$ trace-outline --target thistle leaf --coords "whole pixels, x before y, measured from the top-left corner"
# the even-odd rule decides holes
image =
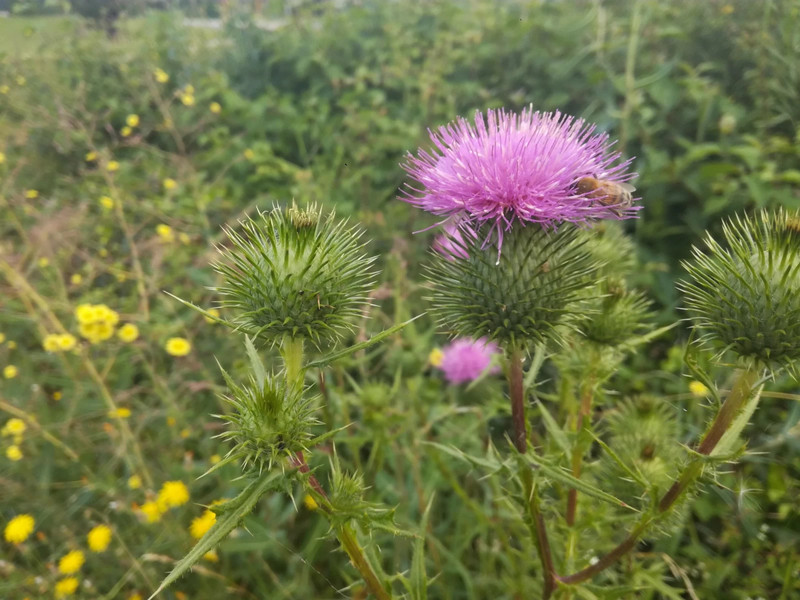
[[[226,509],[207,533],[203,536],[186,556],[177,563],[175,567],[166,577],[155,592],[150,596],[149,600],[154,598],[180,577],[188,572],[204,555],[215,547],[237,526],[246,515],[250,513],[259,499],[274,486],[277,480],[283,475],[281,471],[276,470],[251,482],[237,497],[226,503]]]

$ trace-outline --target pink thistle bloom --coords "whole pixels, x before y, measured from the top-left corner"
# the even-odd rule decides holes
[[[601,191],[578,191],[578,182],[587,177],[607,183],[603,189],[628,182],[636,175],[627,171],[632,159],[620,161],[621,153],[611,151],[612,144],[607,133],[596,133],[596,126],[559,112],[541,113],[529,107],[518,114],[499,109],[475,114],[474,124],[462,118],[429,133],[435,148],[429,151],[420,149],[416,156],[409,154],[403,167],[414,181],[402,190],[402,199],[435,215],[458,219],[461,226],[493,224],[502,244],[502,234],[517,221],[555,227],[561,222],[584,223],[598,219],[622,219],[634,217],[640,207],[630,206],[631,202],[616,202]]]
[[[448,382],[455,384],[471,381],[476,379],[484,373],[491,365],[493,356],[498,354],[498,345],[493,342],[489,342],[484,338],[477,340],[462,338],[454,341],[443,349],[443,358],[440,366]],[[500,368],[495,365],[491,367],[490,374],[498,373]]]
[[[469,256],[466,250],[466,241],[464,238],[464,233],[454,222],[446,222],[443,227],[444,233],[436,236],[432,245],[433,250],[444,257],[448,260],[467,259]],[[468,236],[474,237],[474,233],[470,230],[465,230]]]

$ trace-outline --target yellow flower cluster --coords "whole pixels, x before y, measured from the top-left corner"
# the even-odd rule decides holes
[[[14,365],[6,365],[3,370],[3,377],[7,379],[11,379],[15,378],[18,374],[18,368]]]
[[[10,418],[0,431],[3,437],[10,436],[13,438],[13,443],[6,448],[5,455],[9,460],[16,462],[23,458],[23,454],[19,446],[23,440],[23,435],[27,428],[26,424],[22,419],[16,418]]]
[[[95,305],[89,304],[80,304],[75,311],[75,315],[79,323],[79,329],[80,335],[94,344],[99,343],[108,339],[114,334],[114,328],[119,321],[119,315],[114,311],[104,304]]]
[[[188,502],[190,498],[189,490],[182,481],[167,481],[162,486],[155,501],[151,500],[144,503],[139,509],[145,517],[147,522],[151,523],[160,521],[162,515],[172,508],[180,506]]]
[[[62,598],[74,594],[79,584],[78,578],[72,577],[67,577],[58,581],[55,586],[55,594],[56,598]]]
[[[137,326],[130,323],[126,323],[118,330],[117,334],[121,341],[128,343],[135,341],[139,335],[139,331]]]
[[[218,114],[221,113],[222,109],[220,103],[216,102],[212,102],[209,106],[209,110],[214,114]]]
[[[183,90],[180,94],[180,99],[182,103],[186,106],[192,106],[195,104],[194,89],[193,85],[186,85]]]
[[[168,243],[172,243],[175,239],[174,232],[170,226],[162,223],[156,226],[156,232],[163,242]]]
[[[59,560],[58,567],[59,572],[66,575],[70,575],[79,571],[85,562],[85,557],[82,551],[78,550],[74,550],[69,552]]]
[[[50,334],[46,335],[43,341],[43,347],[48,352],[65,352],[74,349],[77,343],[77,339],[72,335],[67,333],[65,334]]]

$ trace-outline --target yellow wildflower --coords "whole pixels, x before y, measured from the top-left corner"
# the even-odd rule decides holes
[[[220,311],[216,308],[211,308],[206,311],[206,312],[213,317],[219,318],[220,316]],[[208,316],[204,315],[204,320],[208,323],[216,323],[216,321]]]
[[[144,514],[148,523],[152,523],[160,521],[163,512],[160,507],[156,502],[152,501],[147,501],[140,507],[140,511]]]
[[[170,178],[165,178],[163,182],[163,185],[166,190],[172,190],[176,188],[178,184],[177,183],[174,179]]]
[[[73,577],[67,577],[58,581],[55,586],[55,594],[57,598],[73,595],[78,587],[79,582],[77,578]]]
[[[43,343],[43,347],[45,351],[50,352],[58,352],[59,348],[58,338],[61,337],[57,334],[49,334],[44,337]]]
[[[113,208],[114,206],[114,202],[112,198],[108,196],[101,196],[99,200],[100,203],[102,207],[109,210]]]
[[[198,539],[202,538],[209,529],[213,526],[216,521],[216,516],[214,512],[207,509],[202,515],[192,520],[190,527],[190,533],[193,538]]]
[[[10,87],[7,85],[4,85],[0,86],[0,94],[2,94],[6,95],[10,91]]]
[[[182,439],[186,439],[191,436],[191,431],[189,428],[185,428],[180,431],[180,436]]]
[[[18,368],[13,365],[7,365],[3,370],[3,376],[7,379],[12,379],[18,375]],[[10,342],[9,345],[10,348]]]
[[[188,487],[181,481],[167,481],[162,486],[159,492],[157,501],[160,506],[169,507],[175,507],[180,506],[188,502],[190,497]]]
[[[154,72],[154,77],[158,83],[165,83],[169,81],[169,75],[165,71],[160,68],[156,68]]]
[[[1,333],[0,334],[0,343],[1,345],[4,341],[5,343],[6,338],[5,334]]]
[[[139,125],[140,119],[138,115],[136,114],[129,114],[126,118],[126,125],[132,128],[136,127]]]
[[[706,385],[699,381],[694,380],[689,383],[689,389],[692,395],[696,397],[700,398],[704,397],[708,395],[710,391]]]
[[[4,163],[6,159],[6,155],[2,152],[0,152],[0,164],[2,164]]]
[[[22,419],[16,418],[12,418],[7,421],[5,425],[1,431],[2,435],[7,436],[18,436],[22,435],[26,431],[27,427],[26,423]]]
[[[6,450],[6,456],[9,460],[14,461],[18,461],[22,459],[23,455],[18,445],[12,443]]]
[[[137,326],[131,323],[127,323],[118,330],[117,334],[121,341],[128,343],[135,341],[139,335],[139,331]]]
[[[86,152],[85,159],[87,162],[91,162],[95,161],[98,157],[97,152],[94,151]]]
[[[172,228],[168,225],[163,223],[156,226],[156,232],[161,239],[165,242],[169,243],[174,241],[175,237]]]
[[[13,340],[9,340],[7,344],[7,348],[10,350],[12,350],[16,348],[17,347],[17,343]]]
[[[79,550],[73,550],[66,554],[59,560],[58,567],[59,572],[66,575],[70,575],[79,571],[85,562],[85,558],[83,552]]]
[[[218,454],[213,454],[209,459],[210,464],[214,465],[219,463],[221,460],[221,456]]]
[[[118,418],[122,419],[129,418],[132,414],[130,409],[126,407],[120,407],[114,410],[109,411],[109,417],[114,418]]]
[[[441,367],[444,358],[444,354],[440,348],[435,348],[429,353],[428,361],[432,366],[437,367]]]
[[[134,593],[129,596],[128,596],[127,600],[143,600],[143,597],[138,593]]]
[[[728,15],[732,14],[735,10],[735,9],[732,5],[728,4],[725,4],[721,9],[722,14],[727,15]]]
[[[187,84],[184,88],[184,93],[188,94],[189,95],[194,95],[195,89],[191,84]]]
[[[105,248],[101,248],[98,253],[100,257],[104,257],[103,258],[107,257],[109,253],[107,249]]]
[[[28,514],[23,514],[15,517],[8,522],[4,530],[4,536],[6,541],[14,544],[18,544],[26,540],[34,530],[35,524],[34,518]]]
[[[26,79],[23,75],[18,75],[15,80],[18,86],[23,86],[26,84]]]
[[[109,546],[112,536],[112,529],[106,525],[101,524],[96,526],[90,530],[87,536],[87,543],[91,551],[97,553],[104,552]]]
[[[182,103],[186,106],[193,106],[195,103],[195,97],[192,95],[186,93],[182,94],[181,93],[180,99]]]
[[[317,510],[319,506],[315,499],[310,494],[306,494],[304,498],[304,503],[307,509],[312,510],[312,511]]]
[[[49,259],[45,257],[41,257],[38,261],[38,266],[41,268],[45,268],[50,265]]]
[[[165,347],[167,353],[173,356],[178,356],[178,357],[187,355],[191,350],[191,345],[189,341],[184,338],[178,337],[168,338]]]
[[[209,105],[209,109],[212,113],[217,114],[221,113],[222,108],[220,104],[217,102],[213,102]]]
[[[77,306],[74,313],[79,323],[92,323],[95,319],[94,314],[93,305],[89,304],[82,304]]]
[[[123,137],[127,137],[131,135],[133,130],[132,129],[132,128],[128,126],[124,126],[120,131],[121,136]]]
[[[244,158],[251,161],[255,158],[255,154],[252,149],[248,148],[243,152]]]
[[[176,423],[176,419],[174,417],[170,416],[168,418],[167,416],[166,422],[169,427],[174,427]]]
[[[61,391],[55,391],[54,393],[53,391],[52,397],[54,401],[59,401],[62,399],[63,395]]]
[[[129,488],[133,490],[141,488],[142,482],[140,475],[132,475],[128,480],[127,484]]]
[[[25,193],[25,197],[28,199],[34,199],[38,198],[39,194],[38,190],[34,189],[27,189]]]
[[[117,171],[120,167],[120,163],[117,161],[112,160],[107,163],[106,168],[109,172],[113,172]]]
[[[178,237],[181,243],[185,244],[183,245],[188,245],[191,241],[191,239],[189,235],[183,232],[181,232]]]
[[[203,559],[215,563],[219,561],[219,557],[216,551],[212,550],[207,552],[203,555]]]
[[[82,281],[82,275],[78,273],[74,273],[70,278],[70,280],[71,284],[75,285],[79,285]]]
[[[93,344],[97,344],[112,337],[114,330],[113,325],[107,322],[93,322],[95,323],[81,324],[79,326],[80,335]]]

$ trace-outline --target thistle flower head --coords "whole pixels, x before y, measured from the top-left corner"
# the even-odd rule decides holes
[[[499,366],[491,367],[493,358],[498,352],[498,345],[493,342],[489,342],[484,338],[477,340],[464,338],[455,340],[443,349],[443,356],[440,367],[449,383],[456,384],[463,383],[475,380],[490,368],[490,374],[499,372]]]
[[[427,276],[432,285],[433,312],[447,332],[470,338],[485,338],[504,346],[524,346],[559,336],[559,326],[574,322],[580,309],[576,302],[583,290],[594,284],[592,277],[597,265],[585,247],[585,239],[580,239],[578,228],[566,226],[554,231],[537,226],[516,227],[507,233],[499,260],[496,245],[482,243],[490,224],[472,234],[451,240],[458,251],[446,257],[433,252],[431,264],[427,268]]]
[[[767,368],[784,367],[796,374],[795,364],[800,358],[800,215],[782,210],[775,213],[764,211],[753,217],[736,217],[723,224],[725,247],[708,234],[705,240],[706,250],[693,248],[693,261],[684,264],[691,279],[678,284],[684,293],[686,306],[695,329],[701,334],[701,340],[721,351],[730,350],[740,357]]]
[[[368,293],[373,281],[372,265],[374,258],[368,257],[360,240],[361,230],[346,227],[346,222],[336,221],[333,214],[323,219],[320,209],[313,205],[302,209],[293,205],[285,211],[278,208],[242,223],[240,231],[226,230],[233,248],[220,250],[223,258],[213,266],[224,277],[225,283],[217,290],[224,298],[222,305],[236,315],[235,320],[259,338],[273,344],[284,337],[309,339],[314,345],[332,344],[351,328],[351,320],[359,314],[368,300]]]
[[[304,398],[302,390],[286,384],[283,378],[266,375],[261,386],[253,377],[246,385],[237,385],[223,369],[223,375],[227,383],[230,394],[221,398],[233,408],[229,414],[217,415],[229,424],[229,430],[217,436],[235,444],[227,456],[229,460],[240,460],[243,470],[253,469],[260,471],[271,468],[274,463],[308,449],[307,445],[312,438],[312,427],[318,424],[315,414],[314,398]]]
[[[619,196],[614,192],[636,175],[627,172],[631,160],[620,162],[620,154],[612,151],[608,134],[596,132],[595,126],[559,112],[547,113],[534,112],[530,106],[518,114],[499,109],[475,114],[474,124],[462,118],[429,133],[435,149],[429,151],[420,149],[416,156],[409,154],[403,167],[415,182],[403,190],[402,199],[427,211],[447,218],[455,216],[475,226],[490,223],[500,237],[517,221],[555,226],[563,222],[582,223],[598,219],[620,219],[634,217],[636,210],[630,196]]]

